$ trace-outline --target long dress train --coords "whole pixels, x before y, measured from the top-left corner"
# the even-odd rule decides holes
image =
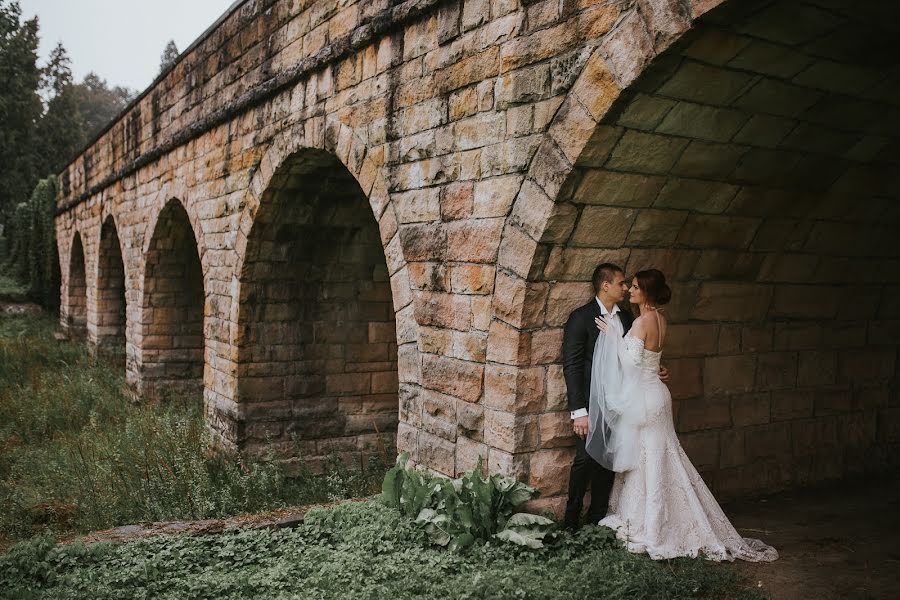
[[[630,552],[646,553],[653,559],[702,556],[716,561],[740,559],[750,561],[771,561],[778,558],[777,551],[759,540],[741,537],[730,522],[681,447],[674,428],[670,392],[658,376],[661,352],[647,351],[639,338],[628,335],[613,342],[622,363],[630,363],[632,378],[637,377],[639,381],[626,382],[627,401],[640,405],[641,422],[628,435],[633,438],[633,463],[628,470],[616,474],[607,515],[599,524],[615,530]]]

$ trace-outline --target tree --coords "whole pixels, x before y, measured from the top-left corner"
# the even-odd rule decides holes
[[[82,122],[85,137],[90,140],[112,120],[116,117],[135,96],[135,92],[123,86],[109,87],[106,81],[93,72],[89,72],[84,78],[82,83],[76,85],[76,94],[78,109]]]
[[[73,84],[69,58],[62,45],[58,44],[51,53],[48,63],[43,69],[44,80],[43,85],[48,99],[46,112],[38,125],[38,138],[42,151],[41,173],[56,173],[81,150],[86,140],[81,116],[78,105],[77,93]]]
[[[170,40],[166,45],[162,54],[161,58],[159,74],[161,74],[175,63],[179,55],[179,51],[174,41],[175,40]]]
[[[22,23],[19,3],[0,0],[0,219],[6,219],[17,204],[27,198],[39,175],[39,152],[35,143],[37,122],[41,117],[43,106],[38,92],[41,82],[41,72],[37,65],[38,33],[38,22],[36,18]]]

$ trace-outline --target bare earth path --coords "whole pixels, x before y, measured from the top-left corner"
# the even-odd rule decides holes
[[[828,599],[900,599],[900,477],[895,476],[871,481],[850,481],[831,486],[787,492],[760,500],[731,504],[725,508],[736,527],[746,536],[762,538],[779,550],[780,560],[767,564],[739,563],[739,572],[775,600]]]

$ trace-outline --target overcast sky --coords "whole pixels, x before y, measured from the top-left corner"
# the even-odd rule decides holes
[[[124,85],[139,92],[144,90],[158,74],[161,54],[168,40],[174,39],[179,51],[183,51],[221,15],[229,8],[234,0],[19,0],[24,19],[29,19],[36,14],[39,19],[40,48],[39,63],[44,64],[50,52],[57,42],[62,42],[71,59],[74,77],[79,82],[89,71],[94,71],[111,85]]]

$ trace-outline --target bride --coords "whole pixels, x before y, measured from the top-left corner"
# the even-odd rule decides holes
[[[702,556],[714,560],[772,561],[778,557],[777,551],[758,540],[740,537],[683,451],[674,429],[670,393],[658,376],[661,353],[668,325],[657,309],[671,300],[671,292],[662,273],[654,268],[636,273],[630,289],[630,302],[639,306],[640,314],[626,336],[607,335],[608,323],[599,317],[595,322],[602,333],[596,341],[590,392],[590,423],[586,446],[587,452],[604,467],[616,472],[607,515],[599,524],[614,529],[632,553],[647,553],[652,559],[666,559],[682,556]]]

